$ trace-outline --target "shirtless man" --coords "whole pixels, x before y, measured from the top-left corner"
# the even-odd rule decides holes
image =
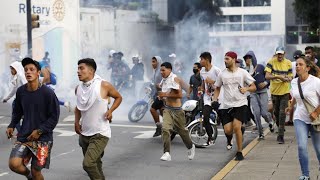
[[[160,159],[164,161],[171,161],[170,148],[171,141],[170,136],[172,132],[174,127],[182,139],[185,145],[188,149],[188,157],[191,161],[194,157],[195,151],[195,147],[191,140],[187,129],[185,129],[185,114],[181,107],[182,90],[180,85],[181,81],[179,77],[172,73],[172,66],[170,62],[165,62],[161,64],[160,73],[163,78],[160,84],[161,90],[158,94],[158,98],[164,101],[163,119],[162,132],[162,137],[164,149],[164,154]]]

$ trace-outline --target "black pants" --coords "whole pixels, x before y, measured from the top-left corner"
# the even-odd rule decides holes
[[[209,119],[210,119],[210,115],[212,111],[212,107],[208,105],[205,105],[203,109],[204,125],[209,138],[212,138],[213,131],[211,127]]]

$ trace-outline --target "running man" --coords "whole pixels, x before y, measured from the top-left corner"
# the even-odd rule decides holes
[[[24,176],[28,179],[39,180],[43,180],[44,178],[41,172],[43,168],[49,168],[51,150],[53,143],[53,131],[56,126],[57,125],[60,113],[59,102],[53,90],[48,87],[43,85],[39,82],[39,78],[41,69],[38,62],[30,58],[23,58],[22,63],[27,81],[27,84],[20,86],[17,90],[15,104],[13,110],[11,122],[6,131],[8,138],[11,138],[13,134],[14,128],[20,121],[23,115],[24,117],[21,128],[11,152],[9,162],[9,168],[14,172]],[[26,167],[31,158],[31,171]]]
[[[88,174],[91,180],[104,180],[105,178],[102,168],[102,163],[101,159],[104,154],[104,150],[111,136],[111,131],[110,124],[112,121],[112,114],[114,110],[118,108],[122,100],[122,97],[119,93],[110,83],[105,81],[99,76],[95,74],[97,66],[94,59],[86,58],[78,61],[78,78],[82,83],[76,87],[77,104],[75,111],[75,130],[78,135],[79,133],[79,142],[84,156],[83,163],[83,168]],[[108,107],[108,98],[110,97],[114,98],[114,102],[110,109]]]

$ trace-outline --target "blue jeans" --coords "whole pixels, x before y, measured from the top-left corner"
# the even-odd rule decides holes
[[[319,162],[320,164],[320,132],[315,131],[312,126],[311,124],[306,124],[304,121],[297,119],[294,120],[294,125],[296,134],[296,138],[298,146],[298,154],[302,175],[310,177],[309,176],[309,166],[308,147],[308,134],[310,131],[312,142]]]
[[[272,117],[271,113],[268,112],[268,96],[267,92],[262,92],[264,93],[253,93],[250,95],[251,107],[253,111],[254,117],[255,115],[256,124],[258,128],[259,132],[259,134],[263,134],[263,128],[261,122],[261,115],[265,120],[266,122],[271,123],[272,121]]]

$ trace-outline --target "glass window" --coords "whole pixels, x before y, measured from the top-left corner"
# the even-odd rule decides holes
[[[271,15],[269,14],[265,15],[244,15],[244,22],[270,22],[271,20]]]
[[[224,0],[220,3],[222,3],[221,6],[222,7],[241,7],[242,5],[241,4],[241,0]]]
[[[242,16],[240,15],[230,15],[228,16],[223,16],[220,21],[221,22],[242,22]]]
[[[221,32],[240,31],[242,30],[242,25],[240,24],[218,24],[217,26],[216,24],[216,29],[214,29],[218,32]]]
[[[244,6],[271,6],[271,0],[243,0]]]
[[[309,32],[301,32],[302,39],[302,43],[320,43],[320,37],[316,35],[316,33],[311,31]]]
[[[244,31],[270,31],[271,29],[271,23],[248,23],[244,24]]]

